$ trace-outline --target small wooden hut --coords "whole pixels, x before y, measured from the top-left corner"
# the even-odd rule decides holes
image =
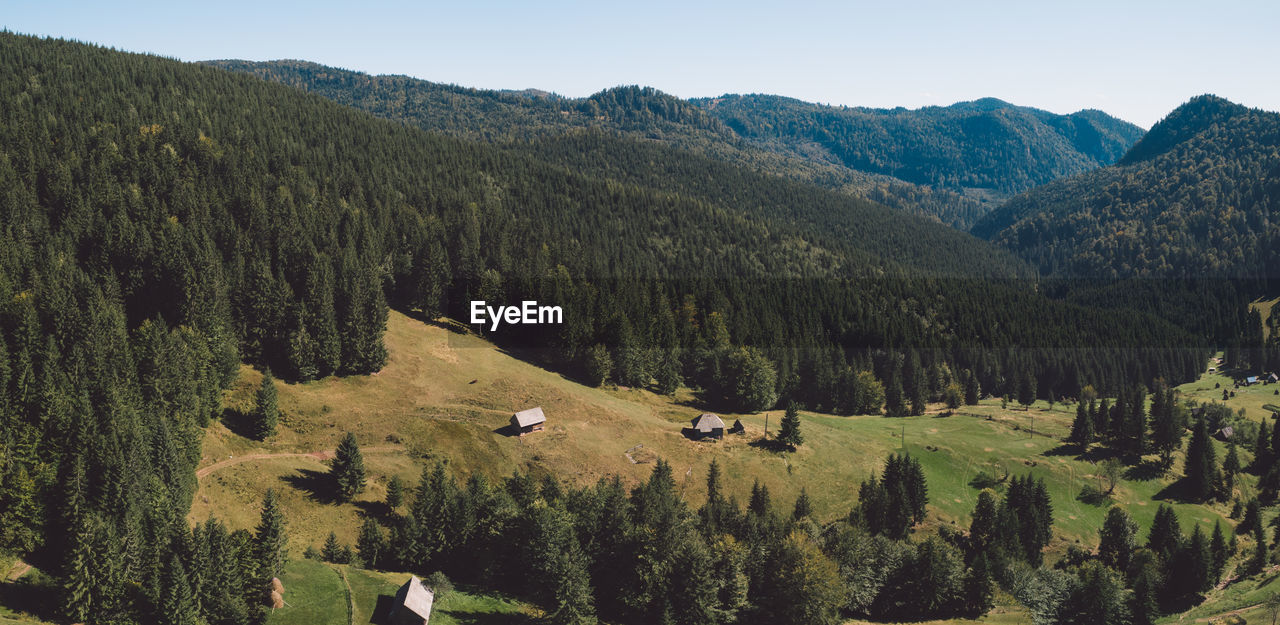
[[[705,413],[692,420],[692,437],[696,440],[700,440],[708,438],[718,440],[723,438],[725,427],[724,423],[721,418],[714,414],[710,413]]]
[[[411,576],[397,592],[388,618],[390,625],[428,625],[434,598],[433,592],[422,584],[421,580],[415,576]]]
[[[541,407],[535,407],[530,409],[525,410],[514,413],[511,419],[511,426],[516,433],[521,436],[532,432],[543,431],[546,419]]]

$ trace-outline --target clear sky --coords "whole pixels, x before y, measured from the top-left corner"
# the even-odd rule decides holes
[[[7,0],[0,9],[0,25],[17,32],[64,37],[188,60],[297,58],[373,73],[393,73],[481,88],[538,88],[578,97],[620,84],[649,85],[684,98],[731,93],[772,93],[823,103],[881,107],[941,105],[988,96],[1062,113],[1093,107],[1146,127],[1192,96],[1210,92],[1250,106],[1280,111],[1280,0],[1196,2],[1164,1],[995,2],[991,1],[778,2],[724,1],[565,2],[561,1],[346,2],[184,1],[75,2]]]

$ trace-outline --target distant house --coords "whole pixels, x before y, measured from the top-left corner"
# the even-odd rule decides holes
[[[735,420],[734,424],[729,430],[729,434],[745,434],[745,428],[740,420]]]
[[[1252,385],[1258,382],[1258,376],[1249,376],[1245,378],[1245,385]]]
[[[699,440],[707,438],[720,439],[723,437],[725,426],[721,418],[714,414],[710,413],[705,413],[692,420],[692,432],[693,438]]]
[[[398,590],[389,614],[389,625],[428,625],[434,598],[433,592],[422,584],[421,580],[415,576],[411,576],[409,580]]]
[[[1214,367],[1209,367],[1208,369],[1208,373],[1214,373],[1216,372],[1216,368]]]
[[[1216,437],[1225,442],[1231,440],[1234,434],[1234,430],[1232,426],[1223,426],[1219,431]]]
[[[1280,377],[1278,377],[1276,373],[1270,373],[1267,378],[1268,382],[1273,383],[1280,382]]]
[[[543,430],[546,419],[541,407],[536,407],[514,413],[510,422],[513,429],[520,435]]]

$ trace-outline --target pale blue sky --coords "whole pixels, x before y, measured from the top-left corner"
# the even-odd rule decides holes
[[[299,58],[373,73],[393,73],[481,88],[539,88],[577,97],[620,84],[647,84],[684,98],[729,93],[772,93],[825,103],[881,107],[938,105],[989,96],[1063,113],[1094,107],[1146,127],[1192,95],[1211,92],[1250,106],[1280,111],[1280,1],[1160,2],[932,2],[666,2],[424,2],[177,2],[137,1],[109,3],[8,0],[0,10],[0,25],[13,31],[78,39],[132,51],[150,52],[187,60]]]

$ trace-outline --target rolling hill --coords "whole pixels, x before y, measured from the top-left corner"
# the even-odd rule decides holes
[[[1037,266],[1042,275],[1096,279],[1139,277],[1177,279],[1201,278],[1244,279],[1275,277],[1280,255],[1280,227],[1275,222],[1280,206],[1280,114],[1247,108],[1213,96],[1200,96],[1177,108],[1149,131],[1116,165],[1054,182],[1012,199],[974,226],[972,232],[1015,252]]]
[[[990,100],[911,112],[841,109],[764,96],[735,96],[684,101],[651,88],[617,87],[578,100],[544,92],[476,90],[401,76],[375,76],[299,61],[254,62],[229,60],[207,63],[294,86],[383,117],[459,137],[506,144],[514,140],[534,142],[571,131],[592,128],[669,145],[761,171],[841,191],[966,229],[995,205],[994,200],[1033,184],[1113,162],[1139,135],[1141,130],[1092,110],[1064,117]],[[855,159],[853,151],[874,149],[894,152]],[[976,177],[958,175],[961,170],[975,172]],[[917,164],[930,161],[928,174]]]
[[[1142,129],[1094,110],[1059,115],[990,98],[943,107],[927,107],[915,110],[857,108],[824,106],[772,95],[728,95],[694,101],[715,117],[744,137],[762,145],[777,144],[789,150],[816,150],[829,159],[856,170],[884,174],[914,183],[974,194],[993,194],[996,198],[1026,190],[1049,181],[1113,163],[1142,135]]]

